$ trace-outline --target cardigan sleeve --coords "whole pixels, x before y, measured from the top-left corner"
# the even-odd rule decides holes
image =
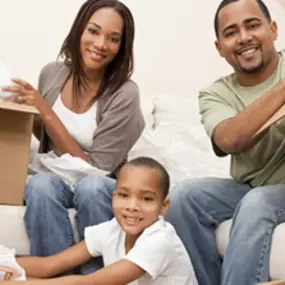
[[[113,173],[125,160],[130,150],[140,136],[144,128],[145,124],[140,105],[138,86],[132,81],[127,81],[116,93],[111,96],[111,99],[102,112],[101,118],[97,128],[94,133],[93,138],[93,143],[89,158],[90,163],[100,169]]]

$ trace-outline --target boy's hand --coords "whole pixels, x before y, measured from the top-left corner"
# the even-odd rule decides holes
[[[15,270],[14,270],[11,268],[6,268],[0,267],[0,271],[5,273],[4,278],[3,280],[9,280],[10,280],[12,276],[16,273]],[[2,280],[0,280],[1,283],[2,281]]]

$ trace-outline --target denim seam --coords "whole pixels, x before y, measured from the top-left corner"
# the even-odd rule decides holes
[[[218,220],[214,218],[201,207],[200,208],[200,204],[194,199],[193,200],[190,196],[190,200],[193,204],[198,209],[202,212],[202,215],[205,221],[201,220],[201,216],[199,214],[198,217],[199,221],[204,225],[209,226],[214,224],[216,227],[219,222]],[[195,210],[196,212],[196,209]]]
[[[264,258],[266,254],[266,253],[270,247],[270,242],[269,242],[271,238],[273,230],[274,227],[271,224],[265,234],[264,240],[263,241],[263,245],[261,251],[260,257],[256,274],[255,282],[257,282],[257,283],[262,281],[261,278],[262,274],[264,270]]]
[[[80,186],[78,185],[77,185],[74,190],[74,194],[73,201],[74,207],[76,211],[75,217],[76,226],[79,238],[79,240],[84,239],[84,227],[82,227],[82,224],[78,210],[81,205],[82,208],[82,204],[84,204],[85,203],[81,203],[81,199],[78,197],[81,195],[77,193],[80,191],[80,190],[76,188]]]
[[[226,211],[218,213],[217,212],[213,213],[215,211],[209,211],[211,212],[207,213],[213,220],[212,215],[215,215],[216,219],[214,219],[217,224],[221,223],[226,220],[231,219],[233,218],[234,212],[230,215],[229,216],[229,211]]]
[[[71,227],[71,222],[69,218],[68,208],[66,209],[67,213],[67,219],[68,229],[67,233],[68,231],[68,237],[67,235],[69,246],[72,246],[73,244],[74,237],[73,232],[72,225]],[[59,191],[60,195],[59,195],[61,200],[61,204],[63,205],[65,200],[63,194],[64,196],[63,191]],[[62,188],[63,187],[68,190],[69,190],[67,185],[63,182]],[[57,184],[56,186],[53,180],[51,180],[51,184],[52,183],[56,189]]]
[[[265,235],[264,241],[259,262],[259,268],[258,266],[255,282],[261,282],[262,271],[264,270],[264,257],[267,250],[268,250],[272,243],[269,243],[269,240],[272,239],[272,236],[274,229],[277,225],[274,225],[269,227]],[[280,211],[276,213],[277,219],[277,224],[279,223],[279,217],[285,214],[285,211],[283,210]],[[270,274],[270,268],[269,270],[269,276]]]
[[[285,210],[281,210],[276,213],[277,217],[277,224],[279,224],[280,223],[279,218],[281,216],[285,214]],[[284,221],[283,219],[282,222]]]

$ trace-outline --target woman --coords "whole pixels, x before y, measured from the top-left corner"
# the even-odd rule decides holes
[[[144,122],[139,103],[139,93],[136,84],[130,79],[133,69],[133,54],[134,24],[132,15],[128,8],[120,2],[115,0],[89,0],[84,3],[80,9],[71,29],[62,46],[60,55],[64,58],[64,62],[50,63],[42,69],[39,79],[38,91],[25,81],[17,79],[13,80],[18,86],[4,88],[4,90],[16,93],[15,100],[19,103],[35,106],[39,111],[40,115],[35,121],[34,133],[40,140],[39,152],[47,152],[53,150],[58,154],[68,153],[73,156],[81,158],[98,168],[107,171],[114,177],[126,159],[128,152],[139,137],[144,127]],[[89,225],[97,224],[112,218],[111,200],[115,181],[109,177],[96,176],[83,179],[73,190],[60,177],[50,173],[40,173],[30,179],[25,189],[26,213],[24,218],[31,245],[31,255],[46,256],[59,252],[75,243],[73,233],[68,214],[68,208],[74,207],[77,211],[76,222],[80,240],[82,240],[84,228]]]

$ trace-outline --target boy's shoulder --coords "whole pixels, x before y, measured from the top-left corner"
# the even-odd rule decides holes
[[[90,226],[85,228],[85,233],[87,232],[92,235],[95,235],[100,234],[100,236],[108,237],[116,235],[122,230],[120,226],[115,218],[114,218],[110,220],[99,224],[97,225]]]
[[[159,217],[156,222],[155,222],[151,225],[145,229],[143,233],[150,234],[148,233],[159,232],[166,232],[166,233],[175,231],[174,228],[169,222],[165,221],[163,217],[161,216],[159,216]]]
[[[134,246],[125,257],[127,259],[145,270],[152,279],[157,281],[159,284],[163,284],[167,280],[168,284],[195,284],[188,282],[194,275],[190,259],[183,244],[172,225],[164,220],[163,218],[159,218],[156,222],[144,230],[144,231],[137,240]]]
[[[161,248],[163,247],[166,249],[172,250],[176,239],[179,239],[177,234],[174,228],[171,224],[166,221],[165,221],[163,217],[159,217],[157,221],[147,228],[146,228],[138,239],[136,243],[137,244],[143,243],[146,242],[154,244],[157,243],[157,246]]]

